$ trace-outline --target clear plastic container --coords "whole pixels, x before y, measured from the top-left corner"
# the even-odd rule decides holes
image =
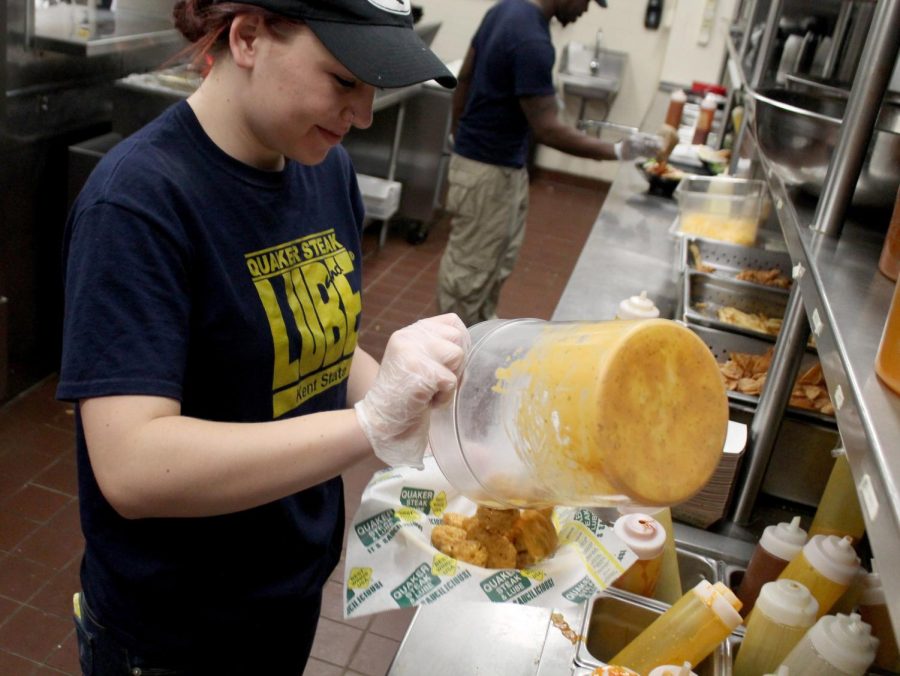
[[[687,593],[610,660],[611,664],[622,665],[644,674],[659,665],[691,663],[699,664],[741,624],[741,617],[738,612],[740,602],[729,589],[721,583],[712,584],[704,579]]]
[[[652,299],[649,298],[646,291],[641,291],[640,295],[636,296],[631,296],[621,301],[618,307],[616,315],[616,319],[622,320],[637,319],[647,319],[659,317],[659,311]]]
[[[800,516],[795,516],[791,521],[768,526],[764,530],[759,542],[753,553],[746,570],[736,591],[737,596],[743,602],[742,613],[745,617],[750,614],[756,602],[757,597],[763,585],[777,579],[787,566],[801,551],[807,540],[807,532],[800,527]]]
[[[691,143],[694,145],[705,145],[712,128],[714,116],[718,105],[718,97],[710,92],[706,94],[701,102],[697,119]]]
[[[715,359],[704,342],[682,324],[662,319],[596,322],[553,322],[525,319],[488,321],[471,328],[472,346],[451,404],[433,411],[429,436],[434,457],[449,482],[464,495],[481,504],[494,507],[587,506],[617,506],[623,504],[666,506],[688,499],[708,482],[721,458],[728,422],[727,398]]]
[[[753,676],[774,671],[815,622],[818,608],[818,604],[806,587],[796,581],[784,579],[766,583],[760,592],[752,617],[748,623],[733,669],[734,676]]]
[[[679,206],[679,216],[677,233],[748,246],[755,244],[762,212],[765,184],[762,180],[733,178],[720,176],[699,176],[689,175],[682,179],[674,193]]]
[[[874,367],[877,375],[885,385],[900,396],[900,281],[895,287],[891,303],[877,353]]]
[[[665,123],[677,130],[681,123],[684,107],[687,100],[687,96],[683,89],[675,89],[670,95],[669,103],[666,114]]]
[[[871,628],[856,614],[846,615],[839,614],[822,616],[786,657],[783,664],[788,667],[791,676],[863,676],[875,657],[878,640],[871,635]]]
[[[612,585],[617,588],[646,597],[653,597],[660,576],[667,537],[664,527],[650,515],[641,513],[631,513],[620,516],[614,523],[614,531],[618,537],[637,556],[637,560]]]
[[[859,613],[862,620],[871,626],[873,635],[880,640],[874,662],[876,666],[884,670],[900,674],[900,652],[886,603],[886,595],[873,559],[872,563],[873,572],[866,575],[863,582],[863,587],[859,600]]]
[[[674,527],[672,518],[671,507],[648,507],[635,505],[630,507],[620,507],[619,512],[623,514],[646,513],[653,517],[665,530],[666,537],[659,576],[656,587],[653,593],[654,598],[670,605],[674,604],[683,594],[678,557],[674,535]]]
[[[810,536],[821,534],[826,535],[848,536],[858,543],[865,531],[865,523],[859,502],[858,495],[845,451],[837,448],[834,452],[836,458],[809,531]]]
[[[817,535],[810,538],[799,555],[792,560],[778,578],[796,580],[807,587],[819,604],[819,617],[826,615],[859,574],[860,560],[853,549],[850,537],[839,538],[833,535]]]

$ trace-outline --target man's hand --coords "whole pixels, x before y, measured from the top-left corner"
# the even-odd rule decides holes
[[[621,160],[632,160],[641,157],[655,157],[663,148],[665,143],[662,137],[654,134],[639,133],[634,134],[623,140],[616,143],[615,146],[616,157]]]

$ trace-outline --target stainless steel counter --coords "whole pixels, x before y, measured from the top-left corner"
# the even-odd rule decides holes
[[[667,232],[678,212],[672,199],[647,195],[647,184],[633,163],[623,162],[620,168],[553,315],[552,320],[613,319],[620,300],[646,289],[665,317],[674,317],[679,289],[675,265],[677,241]],[[389,676],[483,674],[493,676],[546,676],[571,673],[577,649],[551,622],[551,612],[561,612],[571,627],[578,632],[584,607],[552,610],[504,604],[468,603],[449,606],[420,606],[390,669]],[[677,523],[674,534],[680,547],[739,566],[746,565],[754,545]],[[658,92],[641,127],[647,130],[657,129],[664,117],[669,92]]]

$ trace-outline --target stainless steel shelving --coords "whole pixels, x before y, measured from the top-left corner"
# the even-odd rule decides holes
[[[872,227],[851,212],[845,217],[856,176],[851,161],[860,139],[851,151],[852,129],[842,130],[848,142],[839,146],[832,160],[823,196],[817,201],[786,187],[765,155],[759,151],[753,133],[751,105],[740,138],[760,168],[768,186],[794,267],[794,275],[805,315],[815,339],[829,391],[836,408],[836,417],[865,517],[868,537],[884,586],[896,636],[900,639],[900,572],[893,565],[900,557],[900,398],[878,381],[873,365],[895,286],[878,272],[878,261],[884,238],[883,230]],[[882,23],[873,33],[886,30],[885,48],[869,55],[873,61],[893,53],[896,59],[899,0],[880,0],[877,10]],[[726,71],[733,87],[748,88],[752,83],[740,61],[741,52],[729,36],[727,50],[730,63]],[[851,110],[854,96],[861,103],[866,90],[866,82],[854,86],[844,125],[859,123],[863,117]],[[762,424],[777,424],[777,411],[770,411]],[[865,64],[861,64],[860,72],[870,76]],[[780,358],[790,359],[790,348]],[[743,497],[755,498],[753,491]]]

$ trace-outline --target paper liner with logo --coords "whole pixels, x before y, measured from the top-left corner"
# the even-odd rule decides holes
[[[444,512],[475,514],[476,504],[452,489],[431,457],[425,457],[425,470],[393,468],[376,473],[365,490],[349,534],[344,576],[345,619],[399,608],[455,601],[515,603],[540,607],[566,607],[581,604],[612,584],[637,558],[616,536],[611,523],[601,520],[595,510],[558,507],[553,515],[561,543],[554,556],[524,569],[486,569],[451,558],[431,545],[431,529],[440,523]]]

